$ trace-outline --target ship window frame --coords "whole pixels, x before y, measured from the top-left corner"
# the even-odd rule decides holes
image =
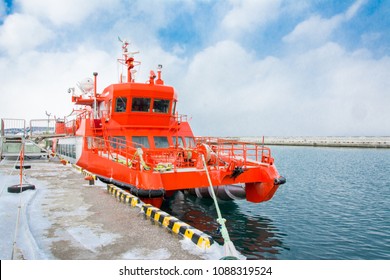
[[[151,98],[145,97],[134,97],[132,98],[132,102],[131,111],[134,112],[146,112],[144,113],[150,112],[151,108]],[[138,101],[142,101],[140,102],[138,103]],[[136,104],[137,101],[138,104]]]
[[[153,136],[154,144],[155,148],[159,149],[160,148],[169,148],[169,144],[168,137],[166,136]]]
[[[155,113],[165,114],[169,113],[170,103],[171,100],[167,99],[160,98],[156,98],[154,99],[153,100],[153,107],[152,111]]]
[[[127,97],[117,97],[115,100],[115,112],[120,113],[126,112],[127,104]],[[118,103],[123,103],[121,104]]]
[[[132,136],[132,140],[131,140],[135,148],[150,148],[150,144],[148,136],[136,135],[134,136]],[[145,146],[145,141],[136,141],[139,139],[146,140],[146,144]]]
[[[111,136],[109,137],[109,141],[110,147],[111,147],[115,149],[126,149],[126,136]]]
[[[171,114],[174,115],[175,115],[177,101],[173,101],[173,104],[171,110]]]
[[[76,159],[76,146],[75,144],[59,143],[58,143],[56,147],[56,153],[57,153],[64,156],[71,158]]]
[[[186,148],[191,148],[196,146],[195,140],[194,137],[190,136],[186,136],[185,139]]]
[[[172,141],[174,146],[177,147],[175,146],[181,147],[185,147],[184,141],[182,137],[180,136],[172,136]],[[176,139],[179,139],[179,145],[177,145],[177,143]]]

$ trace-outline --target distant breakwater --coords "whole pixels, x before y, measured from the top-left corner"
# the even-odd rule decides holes
[[[367,148],[390,148],[390,136],[382,136],[378,137],[374,136],[370,137],[371,136],[337,137],[333,137],[329,136],[325,137],[319,137],[307,136],[309,137],[302,136],[290,137],[268,136],[264,136],[264,145],[298,146],[331,147],[344,147]],[[253,143],[263,143],[263,137],[238,137],[234,140],[239,140],[244,142]]]

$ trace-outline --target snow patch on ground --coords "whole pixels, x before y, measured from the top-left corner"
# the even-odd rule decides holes
[[[169,251],[165,248],[161,248],[159,249],[153,250],[147,249],[149,250],[141,249],[134,249],[129,251],[122,255],[122,259],[146,260],[160,260],[169,259],[171,255]]]
[[[196,245],[190,240],[186,238],[182,238],[184,239],[180,240],[181,246],[183,250],[185,250],[189,251],[193,254],[200,256],[205,259],[212,260],[221,259],[224,255],[223,246],[222,246],[215,242],[208,248],[207,249],[201,248]]]
[[[121,236],[118,234],[111,234],[103,232],[102,230],[98,228],[92,229],[88,227],[84,226],[79,226],[75,227],[72,227],[65,230],[70,234],[74,241],[80,243],[84,247],[93,252],[95,252],[102,247],[114,242],[116,238]]]
[[[28,190],[21,193],[8,193],[7,188],[12,185],[19,183],[19,178],[16,176],[4,175],[0,174],[0,184],[1,188],[0,195],[0,226],[1,230],[0,241],[0,259],[11,259],[13,250],[13,243],[16,241],[15,247],[19,253],[16,257],[22,259],[39,257],[39,252],[35,252],[35,247],[36,245],[32,237],[27,224],[27,217],[26,210],[30,202],[36,193],[36,190]],[[17,231],[17,238],[15,241],[15,231]],[[16,227],[18,219],[19,219],[18,227]]]

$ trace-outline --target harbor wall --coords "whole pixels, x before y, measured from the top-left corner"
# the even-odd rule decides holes
[[[366,148],[390,148],[390,136],[372,137],[363,137],[359,136],[353,137],[324,137],[302,136],[291,137],[269,136],[264,136],[264,144],[267,145],[295,146],[302,146],[325,147],[343,147]],[[257,143],[263,143],[263,137],[239,137],[238,140],[246,142]]]

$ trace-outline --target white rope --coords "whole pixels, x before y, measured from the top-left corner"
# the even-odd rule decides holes
[[[230,239],[228,231],[225,225],[226,219],[223,218],[221,213],[220,210],[216,196],[213,187],[212,182],[210,177],[205,159],[203,154],[201,155],[206,174],[208,179],[210,192],[211,192],[215,205],[217,213],[218,218],[217,221],[220,225],[221,227],[221,233],[224,240],[224,243],[225,257],[233,257],[239,259],[239,254],[236,249],[233,243]]]
[[[12,248],[11,260],[13,260],[15,255],[16,247],[16,241],[18,234],[19,225],[20,221],[20,215],[22,206],[21,203],[22,203],[21,200],[22,193],[20,193],[20,200],[18,208],[17,219],[16,223],[14,236]]]
[[[20,183],[20,192],[18,210],[14,236],[12,248],[11,260],[13,260],[15,255],[16,247],[16,240],[18,235],[20,220],[20,215],[22,207],[22,185],[23,177],[24,159],[23,162],[20,161],[21,163],[20,169],[22,173],[22,180]],[[22,153],[24,158],[24,149],[25,141],[23,137],[21,147],[20,154]],[[20,155],[19,154],[19,158],[21,159]]]

